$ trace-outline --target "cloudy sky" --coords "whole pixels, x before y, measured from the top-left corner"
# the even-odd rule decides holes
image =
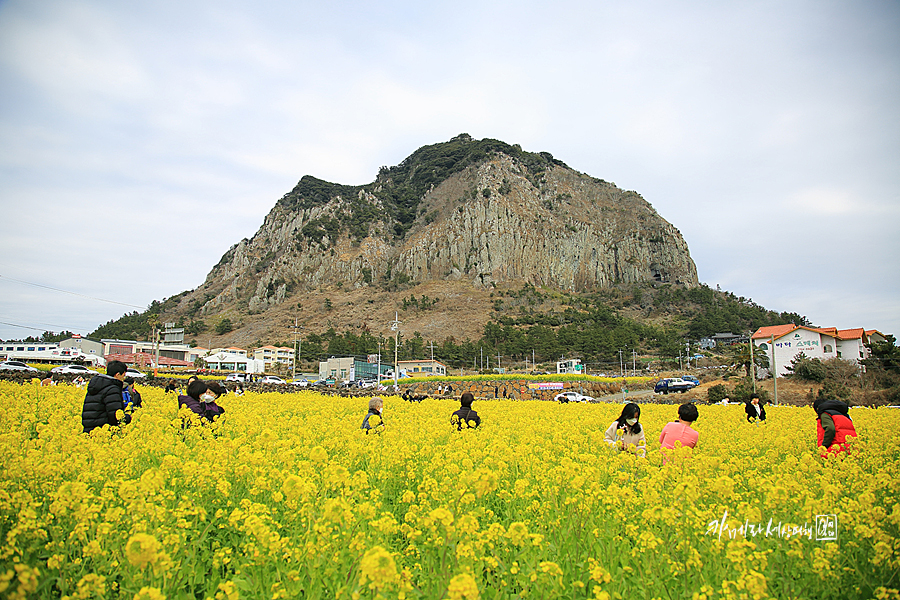
[[[773,309],[800,312],[820,326],[873,328],[900,335],[900,5],[895,1],[649,2],[305,2],[0,0],[0,338],[9,339],[66,329],[86,334],[110,319],[198,285],[230,245],[255,233],[269,209],[305,174],[350,185],[371,182],[381,165],[394,165],[420,146],[447,140],[462,132],[550,152],[577,170],[638,192],[683,233],[703,281]]]

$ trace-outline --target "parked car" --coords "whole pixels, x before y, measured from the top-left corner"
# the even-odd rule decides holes
[[[93,375],[98,373],[97,371],[89,369],[81,365],[70,364],[72,365],[65,365],[56,367],[51,369],[51,373],[64,374]]]
[[[144,373],[136,369],[132,368],[127,368],[125,373],[126,377],[137,379],[142,379],[146,377]]]
[[[573,402],[595,402],[593,397],[583,395],[577,392],[570,391],[568,392],[564,392],[556,395],[554,399],[555,401],[564,403]]]
[[[356,380],[357,386],[361,388],[371,388],[377,386],[377,381],[374,379],[370,379],[366,378],[364,379],[360,379]]]
[[[19,361],[11,360],[0,362],[0,370],[24,371],[35,372],[40,371],[36,368],[29,366],[23,362]]]
[[[296,376],[291,382],[293,385],[301,387],[309,387],[309,381],[305,378],[300,376]]]
[[[268,375],[263,377],[260,381],[260,383],[277,384],[287,384],[284,380],[276,376]]]
[[[680,378],[666,378],[657,382],[654,388],[654,392],[665,394],[678,392],[679,393],[683,393],[695,387],[694,383],[690,381],[686,381]]]
[[[227,375],[225,381],[248,382],[250,381],[250,373],[234,372],[236,373],[231,373]]]
[[[685,381],[689,381],[693,383],[696,386],[700,385],[700,381],[697,377],[693,376],[682,376],[681,379]]]

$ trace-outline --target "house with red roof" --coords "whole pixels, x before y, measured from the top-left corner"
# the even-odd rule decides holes
[[[888,341],[887,336],[883,334],[877,330],[871,329],[873,330],[866,330],[866,336],[868,339],[870,344]]]
[[[839,330],[835,327],[815,328],[790,324],[760,327],[751,337],[755,350],[766,353],[778,376],[784,376],[790,373],[787,369],[796,356],[802,352],[806,357],[822,359],[839,358],[855,363],[868,357],[868,338],[866,330],[860,328]]]

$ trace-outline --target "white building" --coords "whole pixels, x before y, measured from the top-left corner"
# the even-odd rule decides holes
[[[557,362],[557,374],[584,374],[584,367],[582,364],[580,359],[571,359],[563,361]]]
[[[248,356],[248,352],[242,348],[236,347],[229,347],[227,348],[214,348],[210,350],[210,354],[218,354],[222,353],[231,354],[235,354],[246,357]]]
[[[823,361],[832,358],[839,358],[855,363],[868,357],[867,338],[866,332],[863,328],[840,330],[833,328],[814,328],[787,324],[760,328],[751,336],[755,351],[764,352],[769,357],[770,373],[773,368],[780,378],[791,373],[788,369],[796,356],[802,353],[809,358],[817,358]]]
[[[78,362],[86,362],[96,366],[106,366],[106,361],[103,356],[95,353],[87,353],[76,347],[64,347],[55,342],[50,343],[44,342],[5,342],[0,345],[0,360],[17,360],[25,362],[63,364]]]
[[[397,365],[399,373],[414,377],[429,376],[444,376],[448,373],[445,365],[439,361],[430,359],[425,360],[420,360],[398,361]]]
[[[227,352],[221,351],[202,358],[209,369],[219,371],[255,373],[263,373],[265,370],[265,365],[262,360],[257,360],[235,352]]]
[[[277,364],[284,364],[292,367],[294,360],[294,352],[293,348],[283,347],[276,347],[271,345],[267,345],[253,350],[253,358],[264,362],[267,370]]]

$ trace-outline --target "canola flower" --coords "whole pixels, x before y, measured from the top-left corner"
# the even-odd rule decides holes
[[[602,437],[620,406],[491,401],[477,403],[484,423],[476,430],[455,431],[448,419],[458,403],[444,399],[409,404],[395,397],[385,398],[386,430],[375,437],[358,429],[368,399],[333,398],[306,391],[293,395],[247,393],[220,399],[227,412],[216,424],[183,427],[174,398],[152,388],[141,389],[145,402],[129,426],[81,434],[80,415],[85,390],[65,385],[49,387],[0,383],[0,595],[5,598],[247,599],[312,598],[897,598],[900,585],[900,410],[851,410],[859,438],[849,456],[821,458],[815,447],[814,413],[808,408],[767,407],[767,425],[747,425],[742,406],[700,406],[698,448],[678,448],[666,463],[655,442],[665,422],[675,419],[675,406],[642,406],[648,441],[647,458],[611,451]]]

